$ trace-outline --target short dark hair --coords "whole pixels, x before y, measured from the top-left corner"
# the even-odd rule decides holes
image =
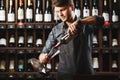
[[[54,8],[55,6],[58,7],[67,6],[71,6],[73,4],[73,0],[54,0],[52,1],[53,3]]]

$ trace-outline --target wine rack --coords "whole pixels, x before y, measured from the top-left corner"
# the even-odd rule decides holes
[[[10,7],[10,2],[11,0],[0,0],[0,10],[0,14],[4,11],[5,11],[4,15],[0,15],[3,16],[0,20],[0,78],[15,78],[15,80],[19,79],[24,79],[29,80],[30,78],[34,80],[45,78],[46,77],[40,76],[38,72],[34,70],[28,62],[28,59],[33,57],[38,58],[39,55],[44,45],[49,33],[54,25],[56,25],[60,20],[55,16],[54,9],[52,6],[51,1],[53,0],[40,0],[40,4],[41,10],[40,15],[37,15],[37,17],[41,18],[43,19],[37,20],[35,19],[36,17],[37,12],[37,0],[30,0],[30,6],[32,2],[32,6],[28,7],[32,10],[32,19],[28,20],[29,18],[26,13],[28,5],[28,0],[12,0],[12,9],[13,8],[10,15],[14,14],[14,16],[15,20],[11,21],[8,21],[8,14]],[[119,75],[120,73],[120,20],[114,23],[112,20],[113,0],[109,0],[108,4],[109,8],[109,19],[110,25],[105,25],[98,29],[98,28],[95,29],[93,37],[93,48],[92,52],[93,60],[93,68],[94,68],[96,72],[95,74],[102,75],[106,74],[115,75]],[[78,17],[83,17],[84,12],[83,14],[84,1],[86,0],[75,0],[73,1],[80,4],[76,6],[80,8],[80,14],[78,14]],[[57,57],[56,57],[50,62],[52,66],[52,70],[50,70],[54,73],[55,72],[57,68],[58,62],[59,61]],[[98,10],[98,15],[102,15],[103,8],[103,4],[104,0],[97,0]],[[52,17],[50,21],[44,21],[45,16],[46,5],[49,4],[50,9],[48,10],[51,10],[50,14],[47,14],[48,17]],[[23,13],[21,13],[21,15],[23,14],[22,18],[20,16],[18,20],[19,15],[18,10],[20,1],[22,1],[22,3]],[[94,1],[95,0],[87,0],[89,5],[89,9],[90,11],[89,15],[92,15],[92,5]],[[120,1],[118,0],[117,1],[117,6],[118,5],[120,5]],[[120,7],[118,6],[118,10],[120,13]],[[120,19],[120,15],[119,16],[118,14],[119,18]],[[54,76],[50,76],[48,77],[52,77]]]

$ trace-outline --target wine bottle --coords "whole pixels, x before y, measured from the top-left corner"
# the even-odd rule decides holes
[[[103,71],[109,71],[110,67],[109,69],[110,63],[110,51],[108,50],[103,50],[102,58],[102,62],[103,64],[102,63]]]
[[[117,72],[118,71],[118,67],[117,60],[113,60],[112,63],[112,70],[113,72]]]
[[[15,72],[15,60],[11,58],[9,62],[9,72]]]
[[[54,22],[56,23],[60,23],[61,21],[58,15],[57,14],[57,13],[55,9],[57,8],[54,8]]]
[[[17,70],[20,72],[24,71],[24,51],[19,51],[20,53],[18,53],[17,57],[18,59]],[[22,52],[23,53],[21,53],[21,52]]]
[[[112,41],[112,47],[118,47],[118,40],[115,38],[113,38]]]
[[[42,22],[43,20],[43,15],[42,4],[42,0],[37,0],[36,3],[37,1],[36,5],[37,3],[36,8],[35,21],[38,22]]]
[[[110,24],[110,20],[109,16],[110,18],[109,13],[109,5],[106,3],[108,3],[107,0],[104,0],[103,11],[102,16],[104,17],[105,21],[104,25],[107,26],[111,25]]]
[[[1,0],[0,3],[0,22],[5,22],[6,20],[6,16],[5,13],[6,15],[5,4],[4,6],[5,1],[3,0]]]
[[[87,17],[90,16],[90,10],[88,2],[88,0],[86,0],[84,1],[83,10],[83,17]]]
[[[0,62],[0,72],[5,72],[6,70],[6,63],[5,59],[1,59]]]
[[[98,6],[96,5],[98,5],[96,0],[93,0],[92,11],[92,16],[98,15]]]
[[[8,46],[11,47],[15,47],[15,38],[14,34],[12,34],[9,39]]]
[[[15,14],[14,3],[13,4],[14,1],[13,0],[9,0],[9,4],[8,15],[8,22],[14,22],[15,20]]]
[[[93,35],[92,47],[94,48],[98,47],[98,39],[96,35]]]
[[[119,20],[119,13],[118,10],[119,12],[117,4],[117,0],[113,0],[112,13],[112,22],[118,22]]]
[[[80,18],[80,4],[79,0],[76,0],[75,3],[75,15],[78,17],[76,18]]]
[[[33,47],[34,46],[33,39],[33,35],[28,35],[27,40],[27,47]]]
[[[99,64],[98,57],[94,57],[93,60],[93,67],[95,71],[100,71],[98,70],[99,68]]]
[[[31,0],[26,1],[29,3],[27,3],[26,14],[26,21],[29,22],[33,22],[33,4]]]
[[[36,47],[41,47],[42,45],[42,39],[41,38],[37,38],[36,41]]]
[[[24,40],[24,36],[23,35],[19,35],[18,38],[18,47],[24,47],[24,43],[25,45]]]
[[[104,48],[109,47],[109,32],[105,32],[108,30],[104,30],[103,33],[103,46]]]
[[[46,5],[44,15],[44,22],[51,22],[52,20],[52,12],[51,1],[50,0],[46,0]]]
[[[23,0],[19,0],[18,11],[18,20],[19,24],[22,24],[24,20],[24,9],[23,4]]]
[[[5,35],[6,37],[5,32],[6,31],[1,31],[0,36],[0,47],[6,47],[7,43],[6,40],[7,42]]]

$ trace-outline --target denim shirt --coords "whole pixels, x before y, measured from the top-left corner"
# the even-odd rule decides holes
[[[90,72],[90,74],[94,72],[92,66],[92,58],[91,54],[92,46],[91,48],[92,44],[92,37],[93,27],[89,25],[79,25],[79,27],[81,27],[79,31],[78,36],[76,37],[68,43],[66,44],[62,44],[59,48],[60,52],[59,57],[59,63],[58,72],[72,74],[77,74],[77,73],[81,74],[85,73],[89,74]],[[54,45],[58,42],[59,42],[60,38],[65,34],[68,28],[68,26],[64,23],[66,22],[62,22],[60,23],[54,27],[53,28],[49,35],[45,45],[42,51],[42,53],[49,53],[49,52]]]

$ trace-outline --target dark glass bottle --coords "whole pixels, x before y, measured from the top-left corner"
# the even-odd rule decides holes
[[[118,22],[119,20],[119,12],[117,11],[119,11],[117,3],[117,0],[113,0],[112,11],[112,22]]]
[[[24,47],[25,45],[25,41],[24,37],[25,39],[24,32],[24,31],[25,30],[21,29],[19,30],[18,31],[18,44],[17,42],[18,47]],[[23,33],[21,33],[22,31]]]
[[[22,23],[23,23],[24,19],[24,11],[23,0],[19,0],[18,7],[18,19],[17,17],[19,24]]]
[[[14,0],[9,0],[9,4],[8,15],[8,22],[14,22],[15,20],[15,11]]]
[[[24,55],[24,51],[23,50],[19,50],[21,51],[18,51],[17,58],[18,58],[17,62],[18,60],[17,65],[17,71],[21,72],[24,71],[25,68],[24,63],[24,57],[25,59]]]
[[[6,38],[6,30],[0,30],[0,47],[6,47],[7,46],[7,42],[5,41],[7,41]]]
[[[29,34],[27,37],[27,47],[33,47],[34,46],[33,39],[33,35]]]
[[[104,0],[103,5],[103,9],[102,16],[104,17],[105,21],[104,25],[107,26],[111,25],[110,24],[110,18],[109,11],[109,7],[108,2],[109,4],[108,0]]]
[[[102,38],[103,41],[103,47],[106,48],[110,47],[109,44],[109,27],[104,26],[103,31],[103,37],[102,35],[103,39]]]
[[[33,4],[31,0],[28,0],[27,2],[26,15],[26,21],[29,22],[33,22]]]
[[[8,45],[10,47],[15,47],[15,35],[13,33],[11,36],[10,34]]]
[[[42,0],[36,0],[37,3],[35,4],[37,4],[36,7],[36,8],[35,21],[38,22],[42,22],[43,20],[43,15],[42,4]]]
[[[79,0],[76,0],[75,3],[75,13],[78,18],[80,18],[80,4]]]
[[[1,0],[0,3],[0,22],[5,22],[6,20],[6,15],[5,4],[4,5],[5,1],[6,0]]]
[[[6,70],[6,66],[7,66],[5,57],[2,56],[4,55],[0,55],[1,56],[0,59],[0,72],[5,72]]]
[[[51,22],[52,20],[52,9],[51,4],[51,0],[46,0],[46,3],[44,15],[44,22]]]
[[[98,6],[96,5],[98,5],[96,0],[93,0],[92,9],[92,16],[98,15]]]
[[[86,0],[84,1],[83,10],[83,17],[87,17],[90,16],[90,10],[88,2],[88,0]]]

